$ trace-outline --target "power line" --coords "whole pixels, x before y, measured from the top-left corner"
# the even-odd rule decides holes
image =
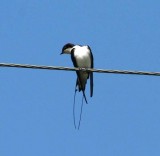
[[[67,67],[55,66],[51,66],[37,65],[21,64],[5,63],[0,63],[0,67],[6,67],[23,68],[38,69],[53,70],[57,70],[74,71],[85,71],[89,72],[104,73],[122,74],[128,74],[141,75],[156,76],[160,76],[160,72],[153,72],[139,71],[135,71],[123,70],[119,70],[103,69],[97,69],[87,68],[89,69],[83,68],[79,68]]]

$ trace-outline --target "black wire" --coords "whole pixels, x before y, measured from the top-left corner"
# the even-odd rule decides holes
[[[160,72],[151,72],[139,71],[135,71],[119,70],[104,69],[100,69],[86,68],[88,69],[82,68],[73,68],[69,67],[51,66],[37,65],[21,64],[5,63],[0,63],[0,67],[8,67],[23,68],[39,69],[52,70],[58,70],[73,71],[83,71],[90,72],[105,73],[121,74],[126,74],[141,75],[156,76],[160,76]]]

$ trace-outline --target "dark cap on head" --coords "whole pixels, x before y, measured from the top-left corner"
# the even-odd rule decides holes
[[[62,53],[60,54],[63,54],[65,50],[69,48],[73,48],[75,45],[71,43],[68,43],[64,45],[62,49]]]

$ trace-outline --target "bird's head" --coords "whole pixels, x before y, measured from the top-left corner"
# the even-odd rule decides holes
[[[72,49],[75,45],[71,43],[68,43],[63,46],[61,54],[71,54],[71,51]]]

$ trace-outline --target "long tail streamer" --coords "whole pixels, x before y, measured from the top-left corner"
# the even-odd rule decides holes
[[[74,126],[76,130],[76,125],[75,112],[75,100],[77,89],[75,88],[74,100],[73,107],[73,116]]]
[[[78,129],[79,130],[81,122],[82,115],[83,107],[83,102],[84,96],[82,96],[82,100],[81,109],[80,116],[79,120]]]
[[[85,99],[86,104],[88,104],[87,99],[85,93],[85,92],[86,91],[82,90],[84,99]]]

